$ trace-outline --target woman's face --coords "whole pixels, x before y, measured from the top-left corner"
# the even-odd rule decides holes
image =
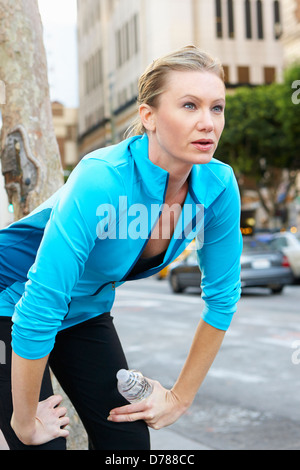
[[[208,163],[212,158],[215,152],[225,124],[224,110],[225,106],[225,87],[223,82],[215,73],[196,71],[171,71],[168,76],[166,90],[158,97],[158,103],[156,107],[148,107],[148,113],[145,126],[148,131],[150,146],[150,152],[153,162],[165,167],[169,164],[182,163],[191,165]]]

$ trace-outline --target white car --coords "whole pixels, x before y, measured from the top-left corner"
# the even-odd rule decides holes
[[[287,257],[294,275],[295,279],[300,279],[300,240],[296,236],[289,232],[281,232],[273,235],[271,243],[271,246],[275,249],[282,251],[285,256]]]

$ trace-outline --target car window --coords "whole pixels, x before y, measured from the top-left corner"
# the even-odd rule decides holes
[[[270,251],[270,243],[268,242],[262,242],[257,240],[251,239],[244,239],[243,246],[243,251],[244,253],[261,252],[265,252]]]
[[[271,241],[271,246],[276,249],[280,249],[279,250],[288,246],[288,244],[287,240],[283,237],[281,238],[277,238]]]

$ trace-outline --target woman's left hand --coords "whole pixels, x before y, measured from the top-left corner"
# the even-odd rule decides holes
[[[131,422],[139,420],[144,420],[149,427],[157,430],[172,424],[187,410],[187,407],[183,405],[173,391],[165,389],[159,382],[147,379],[153,386],[153,392],[149,397],[137,403],[127,405],[111,410],[108,420],[114,422]]]

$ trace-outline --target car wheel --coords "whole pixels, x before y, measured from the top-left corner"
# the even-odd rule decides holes
[[[283,285],[279,285],[277,286],[271,287],[271,290],[273,294],[281,294],[283,291],[284,287]]]
[[[171,274],[170,281],[172,289],[174,293],[179,293],[183,292],[183,288],[181,287],[177,276],[175,275],[177,274]]]

